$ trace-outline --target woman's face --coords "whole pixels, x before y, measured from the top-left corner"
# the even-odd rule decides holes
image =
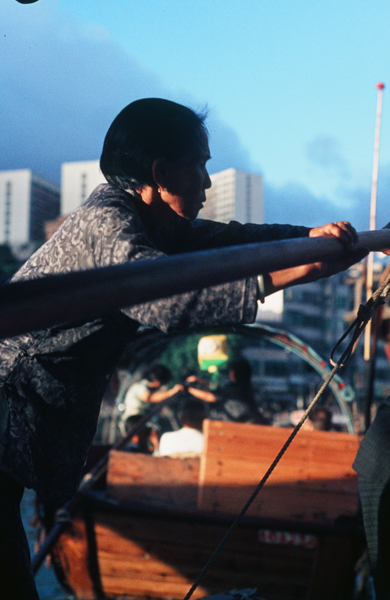
[[[189,220],[192,220],[196,218],[206,199],[205,190],[211,187],[211,181],[206,166],[207,161],[210,159],[210,153],[207,135],[202,129],[202,140],[198,147],[191,153],[182,159],[171,164],[167,165],[166,190],[161,190],[161,198],[176,214]]]

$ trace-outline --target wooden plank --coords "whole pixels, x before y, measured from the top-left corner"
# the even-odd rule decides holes
[[[157,520],[153,519],[151,523],[144,517],[121,517],[113,529],[107,525],[107,515],[99,515],[99,523],[96,527],[96,535],[100,555],[104,552],[108,554],[114,552],[126,556],[131,553],[133,560],[149,554],[151,546],[169,547],[172,554],[180,557],[183,547],[197,555],[214,549],[226,530],[226,525],[213,525],[204,523],[190,524],[161,519]],[[266,547],[269,554],[276,553],[288,556],[291,548],[287,545],[278,547],[260,542],[259,531],[256,527],[237,528],[234,536],[225,547],[225,551],[230,554],[238,553],[238,561],[242,555],[255,555],[259,548]],[[312,551],[305,548],[299,547],[294,549],[299,554],[308,558],[312,556]],[[129,520],[134,526],[129,527]],[[139,549],[134,552],[136,545]],[[153,536],[148,534],[152,530]]]
[[[110,451],[109,462],[107,476],[107,491],[108,495],[123,502],[139,503],[143,506],[162,507],[189,511],[196,509],[198,488],[199,468],[199,458],[174,459],[169,457],[154,457],[149,455],[119,451]]]
[[[260,456],[267,462],[271,462],[287,439],[293,429],[249,424],[206,420],[204,424],[205,444],[205,454],[222,454],[227,458],[234,458],[239,457],[247,461],[257,460]],[[313,461],[322,463],[343,464],[354,459],[360,442],[359,435],[337,432],[309,431],[301,430],[283,457],[284,461]]]
[[[103,592],[106,597],[128,597],[181,600],[185,595],[224,533],[227,526],[212,523],[173,521],[167,517],[158,518],[101,513],[94,513],[96,541]],[[344,598],[337,593],[340,586],[344,590],[341,577],[350,574],[351,566],[345,555],[350,549],[343,546],[343,537],[318,535],[318,546],[309,549],[290,545],[270,545],[260,541],[259,532],[256,527],[240,526],[229,541],[194,596],[194,600],[209,595],[235,588],[258,587],[258,594],[270,600],[295,600],[300,599],[323,600]],[[77,548],[84,548],[75,561],[72,556],[72,569],[78,569],[86,574],[87,557],[84,526],[77,517],[72,536],[66,534],[61,538],[63,546],[77,542]],[[328,569],[333,547],[337,554],[336,564],[332,564],[332,574],[318,573],[319,556],[325,556]],[[78,598],[93,598],[92,591],[86,592],[78,581],[74,588]],[[65,565],[70,557],[69,548],[65,548],[63,559]],[[318,596],[310,595],[310,585],[315,585]]]
[[[226,529],[224,525],[193,524],[135,517],[116,517],[115,522],[110,515],[99,515],[96,519],[96,535],[99,552],[99,561],[103,588],[106,595],[125,594],[142,598],[148,597],[182,599],[190,586],[208,559]],[[269,598],[292,600],[296,597],[297,587],[307,591],[317,550],[287,546],[271,546],[259,542],[256,527],[236,530],[234,538],[226,547],[203,582],[200,597],[236,587],[250,587],[261,586],[266,589],[272,589],[277,581],[277,594]],[[283,572],[283,583],[279,580]]]
[[[357,476],[350,466],[326,464],[319,469],[319,465],[309,461],[305,464],[287,462],[282,459],[268,481],[268,485],[285,487],[295,485],[302,489],[317,491],[325,491],[329,493],[342,493],[356,495],[357,491]],[[208,466],[210,475],[212,469],[213,481],[215,486],[230,486],[239,487],[251,485],[261,479],[269,467],[269,463],[264,461],[260,458],[255,462],[247,462],[237,458],[228,459],[219,458]]]
[[[186,594],[191,586],[185,579],[179,583],[169,581],[165,582],[146,581],[142,582],[136,579],[110,580],[108,577],[105,581],[105,586],[106,594],[110,597],[116,596],[123,597],[128,597],[140,599],[145,599],[154,598],[163,600],[167,598],[174,600],[181,600]],[[200,586],[195,592],[192,597],[196,600],[204,597],[209,593],[206,587]]]
[[[300,523],[328,525],[333,525],[339,516],[352,517],[357,516],[359,504],[358,498],[349,495],[324,493],[300,490],[293,487],[275,487],[266,485],[247,511],[247,515],[255,517],[274,519],[280,519],[297,522],[297,529]],[[222,512],[233,515],[237,514],[253,491],[254,487],[230,488],[218,488],[214,487],[204,487],[202,499],[202,508],[218,513]]]
[[[178,565],[176,568],[157,558],[160,552],[168,553],[169,547],[155,549],[156,555],[145,554],[143,558],[136,561],[132,559],[107,555],[100,555],[101,566],[104,577],[122,577],[125,572],[127,577],[130,571],[140,579],[167,580],[168,577],[173,581],[181,580],[182,576],[178,574],[178,570],[185,570],[187,577],[193,580],[198,574],[208,558],[205,552],[205,562],[201,566],[199,558],[193,563],[194,553],[183,551],[180,555],[173,553],[170,559],[172,563]],[[289,555],[284,556],[281,552],[270,554],[267,548],[259,546],[257,555],[252,555],[224,554],[212,570],[212,576],[221,575],[230,568],[238,569],[242,575],[246,574],[251,577],[260,570],[264,570],[263,576],[276,576],[276,571],[283,570],[284,577],[296,582],[308,584],[313,561],[311,560],[306,563],[300,559],[300,553],[294,548],[288,548]]]
[[[359,507],[357,477],[351,466],[359,445],[359,436],[334,432],[301,431],[279,463],[261,492],[249,509],[247,515],[312,523],[331,524],[340,516],[356,516]],[[206,421],[204,427],[206,445],[201,460],[198,506],[200,510],[237,514],[265,473],[288,437],[290,430],[265,426],[232,423],[217,421]]]
[[[54,560],[59,563],[69,585],[78,597],[87,600],[92,600],[95,598],[94,587],[87,567],[88,559],[88,548],[85,524],[81,518],[75,518],[71,527],[64,532],[59,539],[53,549]]]

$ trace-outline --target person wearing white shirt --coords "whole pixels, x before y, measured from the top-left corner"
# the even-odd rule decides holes
[[[190,454],[198,454],[202,453],[204,440],[202,430],[203,421],[207,415],[206,405],[199,399],[192,398],[187,400],[183,408],[180,412],[180,419],[183,427],[177,431],[167,432],[162,435],[159,444],[157,455],[162,456],[166,456]]]

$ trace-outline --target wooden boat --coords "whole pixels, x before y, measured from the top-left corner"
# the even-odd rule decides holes
[[[61,536],[53,549],[54,566],[59,580],[76,598],[85,600],[105,598],[182,599],[223,537],[234,517],[241,509],[288,437],[291,429],[263,425],[206,420],[204,424],[205,446],[201,457],[169,458],[111,450],[106,479],[99,488],[88,493],[68,528]],[[256,588],[259,597],[270,600],[344,600],[351,597],[356,575],[354,566],[366,547],[359,513],[359,503],[356,475],[351,466],[359,445],[359,434],[331,431],[301,431],[288,450],[193,595],[194,599],[235,589]]]

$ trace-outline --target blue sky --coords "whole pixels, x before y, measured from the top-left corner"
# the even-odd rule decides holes
[[[232,166],[263,173],[265,183],[266,220],[312,225],[335,219],[350,219],[360,231],[368,228],[369,208],[377,92],[375,85],[379,80],[390,83],[390,3],[380,0],[293,0],[197,0],[41,0],[31,5],[22,5],[13,0],[2,0],[0,11],[0,53],[2,134],[0,138],[0,169],[29,167],[49,178],[58,181],[62,161],[97,159],[108,125],[124,105],[142,96],[163,96],[198,108],[208,105],[212,155],[211,172]],[[389,202],[390,174],[390,91],[384,90],[378,195],[378,228],[390,220]]]

